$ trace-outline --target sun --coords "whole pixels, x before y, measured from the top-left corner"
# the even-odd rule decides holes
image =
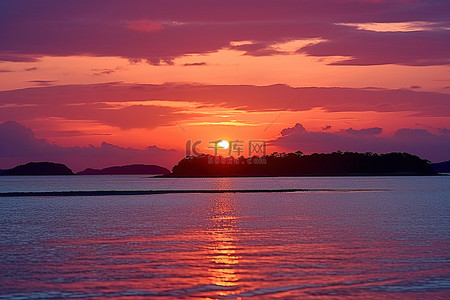
[[[218,144],[218,146],[224,149],[228,149],[229,147],[229,143],[227,141],[223,140],[221,140]]]

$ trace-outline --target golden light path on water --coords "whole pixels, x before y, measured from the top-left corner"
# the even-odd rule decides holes
[[[215,266],[209,269],[211,276],[212,283],[218,286],[229,287],[235,287],[238,285],[239,277],[237,273],[236,267],[239,263],[239,257],[237,253],[237,220],[235,204],[232,194],[220,194],[213,198],[211,210],[211,227],[207,230],[211,238],[211,243],[209,247],[211,261]],[[229,178],[221,178],[216,187],[218,189],[232,189],[232,185]],[[236,294],[236,290],[217,291],[219,296],[226,296]]]

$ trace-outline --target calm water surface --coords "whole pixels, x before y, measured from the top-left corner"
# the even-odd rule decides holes
[[[109,299],[340,299],[450,299],[450,177],[350,177],[328,178],[235,178],[179,179],[147,178],[139,176],[66,176],[62,177],[0,177],[0,192],[19,191],[194,189],[267,189],[288,188],[341,189],[389,189],[385,191],[353,192],[349,191],[245,194],[182,194],[135,196],[0,198],[0,299],[53,299],[70,298]]]

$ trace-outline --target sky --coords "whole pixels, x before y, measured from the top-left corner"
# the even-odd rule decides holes
[[[185,155],[186,141],[200,141],[199,151],[212,154],[209,141],[243,141],[244,156],[249,154],[248,145],[251,140],[266,140],[268,153],[300,150],[305,153],[341,151],[386,152],[399,151],[412,153],[434,162],[450,160],[450,2],[443,0],[317,0],[313,1],[293,0],[196,0],[126,1],[44,0],[40,1],[4,0],[0,3],[0,158],[0,169],[31,161],[54,161],[64,163],[76,171],[89,167],[99,168],[132,163],[158,164],[170,168]]]

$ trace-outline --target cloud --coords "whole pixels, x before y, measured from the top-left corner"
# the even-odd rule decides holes
[[[39,69],[36,67],[31,67],[29,68],[25,68],[24,71],[35,71]]]
[[[357,130],[351,128],[344,130],[342,130],[342,133],[350,134],[355,135],[377,135],[381,133],[382,132],[382,128],[376,127],[372,127],[374,128],[368,128]]]
[[[39,128],[39,133],[44,136],[48,136],[67,137],[73,137],[100,136],[110,136],[113,134],[109,133],[94,133],[78,130],[65,130],[45,129]]]
[[[90,70],[94,71],[93,75],[96,76],[108,75],[113,73],[117,71],[117,69],[92,69]]]
[[[295,88],[284,85],[258,86],[242,85],[210,85],[188,84],[164,84],[160,85],[144,84],[129,84],[117,83],[82,85],[70,85],[16,90],[10,91],[0,91],[0,103],[7,104],[29,104],[50,107],[56,117],[59,109],[64,109],[64,105],[81,104],[85,105],[106,102],[147,101],[151,100],[188,101],[210,105],[218,105],[229,108],[239,108],[250,111],[306,111],[314,108],[321,107],[330,112],[363,111],[388,112],[407,112],[411,114],[446,117],[450,116],[450,95],[441,93],[425,92],[405,89],[399,90],[336,88]],[[84,106],[86,110],[100,108],[93,106]],[[29,112],[23,111],[25,117]],[[77,113],[83,114],[83,110]]]
[[[239,51],[244,51],[245,56],[246,55],[257,56],[270,56],[280,54],[286,54],[285,52],[277,50],[271,47],[273,44],[273,42],[256,42],[258,43],[253,43],[247,44],[237,45],[229,47],[229,49],[231,49]]]
[[[273,46],[287,41],[320,38],[323,42],[302,48],[301,53],[314,56],[345,56],[349,58],[334,64],[370,65],[375,64],[434,65],[449,64],[449,49],[448,13],[450,6],[449,1],[369,1],[359,0],[347,1],[325,0],[320,1],[298,0],[228,0],[212,1],[196,0],[138,1],[102,0],[87,4],[83,1],[64,2],[53,0],[42,2],[38,5],[30,3],[26,5],[14,0],[4,0],[0,6],[0,38],[0,60],[30,62],[45,56],[66,56],[79,55],[124,57],[132,61],[146,61],[152,64],[172,64],[174,58],[187,55],[209,53],[228,48],[244,51],[246,55],[265,56],[280,54]],[[362,24],[409,23],[426,22],[427,26],[416,31],[394,32],[380,32],[360,29],[366,27],[350,26],[340,24]],[[237,41],[251,41],[251,44],[236,46],[231,44]]]
[[[115,110],[113,109],[101,109],[92,110],[89,115],[83,116],[83,113],[76,112],[76,115],[72,117],[84,118],[92,120],[97,120],[102,123],[117,127],[124,129],[139,128],[145,128],[150,129],[161,126],[175,125],[177,120],[187,120],[200,115],[193,113],[184,113],[182,109],[152,105],[132,105],[124,108]]]
[[[198,62],[194,63],[186,63],[182,66],[205,66],[208,64],[205,62]]]
[[[323,132],[307,131],[300,123],[295,126],[290,128],[283,129],[280,137],[270,142],[270,146],[276,146],[281,147],[287,151],[295,151],[300,150],[305,153],[325,153],[337,151],[370,152],[382,153],[391,152],[407,152],[435,162],[444,161],[450,159],[450,139],[444,134],[437,135],[431,133],[426,130],[418,129],[403,128],[396,131],[393,136],[387,137],[376,136],[383,130],[380,128],[368,128],[359,130],[349,129],[336,132]]]
[[[286,128],[281,131],[281,135],[284,136],[288,136],[294,133],[297,133],[306,132],[306,129],[299,123],[297,123],[294,127],[290,128]]]
[[[54,83],[58,81],[56,80],[30,80],[26,82],[35,83],[39,86],[49,86]]]
[[[450,46],[450,30],[441,30],[437,31],[392,32],[378,32],[366,31],[344,32],[339,33],[330,38],[325,41],[303,47],[297,52],[313,56],[342,56],[350,58],[331,63],[331,65],[371,65],[394,64],[418,66],[446,65],[450,64],[450,56],[447,50]]]
[[[396,131],[394,135],[397,139],[406,141],[416,139],[420,139],[418,140],[430,138],[434,135],[432,134],[426,130],[422,129],[414,129],[404,128]]]
[[[155,146],[150,146],[145,149],[126,148],[102,142],[101,146],[75,147],[63,147],[49,143],[45,140],[36,138],[32,130],[23,126],[15,121],[8,121],[0,124],[0,159],[0,167],[4,169],[32,161],[48,161],[64,163],[77,172],[88,167],[95,168],[102,168],[115,165],[134,164],[134,163],[155,164],[171,168],[183,155],[179,151],[162,149]]]
[[[18,53],[12,54],[1,52],[0,53],[0,61],[20,62],[38,62],[41,55],[35,54],[36,53],[26,54],[22,54]]]
[[[440,128],[438,129],[441,134],[446,135],[450,135],[450,129],[444,128]]]
[[[77,105],[61,103],[49,104],[42,103],[38,105],[11,105],[0,108],[0,121],[11,119],[18,121],[32,120],[43,118],[58,118],[70,120],[81,120],[95,122],[123,129],[142,128],[151,129],[162,126],[168,126],[175,125],[180,120],[188,120],[200,115],[196,113],[185,112],[180,108],[176,108],[153,105],[130,105],[123,107],[119,107],[109,104],[100,102],[96,103],[77,103]]]
[[[154,32],[158,31],[162,29],[162,25],[159,23],[148,20],[138,20],[136,21],[132,21],[128,23],[126,27],[131,30],[141,32],[148,32],[146,33]]]

